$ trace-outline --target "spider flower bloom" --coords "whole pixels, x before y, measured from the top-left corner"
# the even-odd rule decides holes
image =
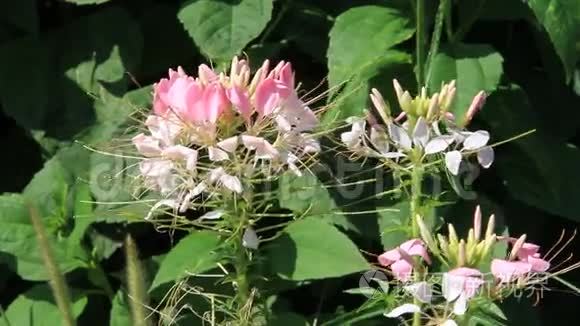
[[[431,261],[424,244],[422,240],[418,239],[412,239],[405,242],[398,247],[384,253],[378,257],[379,264],[386,267],[390,267],[396,279],[405,282],[410,279],[413,268],[413,260],[412,256],[417,256],[422,257],[424,261],[430,265]]]
[[[443,85],[439,92],[428,97],[425,87],[415,99],[394,80],[393,84],[398,98],[399,105],[402,111],[396,119],[391,116],[391,109],[385,102],[381,94],[376,89],[372,89],[370,96],[374,109],[368,112],[367,123],[363,118],[351,117],[347,120],[351,125],[351,130],[343,133],[340,138],[348,149],[362,156],[374,157],[387,161],[400,161],[399,165],[406,162],[413,165],[417,160],[426,161],[438,161],[441,153],[445,155],[445,165],[452,174],[457,175],[465,156],[475,154],[480,165],[485,168],[490,167],[494,159],[493,149],[487,144],[490,138],[489,132],[482,130],[472,132],[465,130],[462,125],[457,124],[453,115],[449,110],[453,101],[456,91],[454,82]],[[468,112],[466,119],[471,119],[484,103],[486,93],[480,92],[473,100]],[[378,113],[378,118],[373,116],[374,112]]]
[[[303,158],[320,150],[320,144],[310,132],[318,125],[317,115],[298,97],[291,63],[282,61],[271,70],[267,60],[252,78],[248,62],[234,57],[229,73],[219,73],[204,65],[198,66],[198,77],[189,76],[180,66],[175,70],[169,70],[168,78],[164,78],[154,85],[153,98],[153,111],[145,123],[148,131],[135,136],[132,141],[142,158],[139,168],[140,174],[149,189],[160,193],[163,197],[158,206],[170,207],[183,212],[197,196],[204,192],[213,195],[219,195],[221,191],[239,193],[252,184],[251,179],[274,176],[288,169],[300,176]]]
[[[532,243],[525,242],[526,235],[522,235],[519,239],[511,238],[503,238],[514,245],[508,259],[495,259],[492,261],[491,268],[492,274],[502,283],[506,283],[526,276],[532,273],[542,273],[547,271],[550,267],[550,263],[542,258],[540,254],[539,255],[540,246]]]

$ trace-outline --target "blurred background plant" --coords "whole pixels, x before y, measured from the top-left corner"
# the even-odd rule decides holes
[[[135,309],[129,302],[133,287],[125,278],[139,264],[150,309],[170,301],[150,323],[189,325],[202,324],[197,312],[212,311],[214,299],[229,290],[207,278],[186,277],[183,273],[200,266],[195,259],[214,249],[216,239],[202,234],[193,240],[183,231],[160,232],[143,220],[150,206],[131,202],[132,179],[126,175],[131,160],[88,151],[83,143],[106,153],[123,152],[130,133],[135,111],[151,107],[151,84],[179,65],[189,70],[204,62],[222,70],[234,54],[247,54],[251,64],[260,65],[263,59],[291,61],[304,89],[330,90],[322,122],[329,126],[350,116],[360,116],[370,105],[369,90],[376,87],[389,103],[397,103],[391,80],[395,78],[414,95],[423,83],[432,93],[454,78],[457,82],[457,97],[452,112],[460,116],[480,89],[489,94],[485,108],[471,121],[472,128],[489,130],[494,143],[534,129],[535,133],[496,148],[496,163],[476,177],[471,173],[450,177],[452,189],[435,180],[430,180],[439,199],[428,212],[434,224],[443,216],[453,222],[460,236],[466,236],[474,207],[480,203],[485,217],[495,213],[497,227],[510,234],[528,233],[528,238],[549,249],[564,229],[576,229],[580,218],[580,169],[580,110],[580,2],[567,0],[351,1],[231,0],[162,1],[144,0],[24,0],[0,2],[0,120],[3,146],[0,206],[0,325],[56,325],[61,317],[47,281],[53,277],[45,266],[26,202],[36,205],[54,258],[70,289],[70,312],[79,325],[130,325]],[[281,210],[304,217],[264,248],[262,274],[267,276],[269,292],[265,293],[272,325],[304,325],[385,324],[384,306],[361,306],[367,299],[345,291],[358,285],[360,273],[370,267],[356,247],[376,254],[400,244],[405,236],[400,227],[408,217],[409,203],[399,200],[397,182],[387,171],[376,172],[368,162],[353,163],[329,149],[321,158],[330,169],[316,169],[317,177],[290,178],[275,193]],[[524,298],[500,305],[511,325],[573,324],[578,300],[565,287],[552,283],[536,308]],[[199,291],[215,295],[182,301],[179,293]],[[135,247],[122,248],[128,234],[134,239]],[[580,282],[577,271],[566,278],[572,285]],[[578,241],[573,242],[570,252],[578,252]],[[343,180],[341,187],[324,186]],[[506,324],[500,319],[488,325]]]

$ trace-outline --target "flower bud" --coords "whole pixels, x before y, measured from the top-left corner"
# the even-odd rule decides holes
[[[427,115],[427,120],[429,120],[433,118],[436,118],[439,108],[439,94],[437,93],[435,93],[431,98],[429,102],[429,105]]]
[[[480,91],[473,99],[470,106],[467,111],[465,117],[465,122],[463,123],[467,124],[471,121],[474,116],[482,107],[485,103],[486,98],[486,94],[484,91]]]
[[[441,252],[442,252],[444,256],[449,256],[449,249],[447,240],[444,235],[438,234],[437,235],[438,242],[439,244],[440,249],[441,247]]]
[[[385,102],[382,96],[379,91],[375,88],[374,87],[371,91],[370,97],[372,102],[383,121],[386,124],[391,120],[390,115],[390,108]]]
[[[440,252],[439,251],[429,229],[425,224],[421,216],[417,214],[416,218],[416,222],[419,227],[420,233],[423,240],[427,245],[432,252],[436,253]]]
[[[465,265],[467,260],[466,253],[466,245],[464,240],[462,238],[460,242],[459,241],[458,254],[458,264],[457,262],[458,267],[461,267]]]
[[[458,241],[459,241],[457,235],[457,234],[452,224],[448,224],[449,239],[450,245],[457,245]]]
[[[481,231],[482,215],[481,209],[479,205],[478,205],[475,210],[474,215],[474,223],[473,221],[474,229],[473,227],[474,232],[475,240],[479,240],[481,235]]]
[[[517,254],[522,247],[525,242],[526,238],[526,234],[521,235],[518,239],[514,244],[510,253],[509,260],[512,260],[516,258],[517,256]]]
[[[489,217],[488,222],[486,229],[486,239],[492,236],[495,232],[494,233],[495,225],[495,215],[493,214]]]

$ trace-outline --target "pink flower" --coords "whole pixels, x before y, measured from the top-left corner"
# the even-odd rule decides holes
[[[509,242],[514,246],[509,260],[495,259],[492,262],[491,266],[492,274],[503,283],[512,281],[521,277],[525,276],[530,273],[541,273],[547,271],[550,266],[549,262],[541,258],[539,253],[540,247],[536,244],[524,242],[525,238],[525,235],[520,238],[521,240],[509,237],[503,239]],[[515,258],[517,260],[511,260]]]
[[[386,267],[390,267],[396,278],[404,283],[409,280],[413,267],[413,261],[412,256],[421,256],[428,264],[432,263],[422,240],[418,239],[412,239],[405,242],[396,248],[388,251],[379,256],[378,260],[381,265]]]
[[[531,264],[521,261],[511,261],[500,259],[494,259],[491,264],[491,271],[494,276],[499,279],[501,283],[506,283],[519,278],[531,272]]]

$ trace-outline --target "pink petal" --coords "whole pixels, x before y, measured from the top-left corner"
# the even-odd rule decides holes
[[[395,262],[401,259],[401,256],[398,249],[396,248],[395,248],[384,253],[379,256],[378,259],[380,265],[387,267],[394,263]]]
[[[401,281],[401,282],[405,282],[409,280],[411,276],[412,270],[413,267],[411,263],[405,260],[401,259],[393,263],[390,268],[394,274],[395,278]]]
[[[288,62],[284,64],[284,66],[280,69],[279,76],[279,80],[290,88],[294,90],[294,77],[291,64],[292,63]]]
[[[217,80],[218,76],[211,68],[204,64],[201,64],[198,68],[198,76],[203,83],[208,84]]]
[[[247,93],[238,87],[234,86],[227,90],[227,96],[229,100],[233,105],[240,113],[244,119],[248,120],[251,115],[252,111],[251,105]]]
[[[518,258],[522,260],[526,260],[529,256],[533,256],[539,252],[540,246],[532,243],[524,243],[519,250],[517,254]]]
[[[409,255],[414,256],[419,256],[423,258],[428,264],[431,264],[431,261],[427,251],[424,244],[422,240],[416,239],[411,239],[400,245],[400,248],[404,251]]]
[[[502,283],[509,282],[514,279],[524,275],[530,272],[532,268],[531,264],[526,262],[518,261],[509,261],[498,259],[494,259],[491,264],[491,271],[494,276],[499,279]]]
[[[206,119],[211,123],[215,123],[217,120],[225,111],[229,105],[229,102],[225,93],[224,88],[220,85],[215,83],[208,86],[204,92],[204,99],[206,111]]]
[[[527,257],[527,261],[530,265],[531,263],[531,271],[534,272],[541,273],[547,271],[550,267],[550,263],[547,261],[539,257],[539,254],[535,254],[537,255]]]
[[[264,80],[258,84],[255,93],[255,103],[256,111],[262,116],[266,116],[271,114],[281,101],[287,98],[290,93],[289,89],[281,83],[276,81],[269,77]]]

